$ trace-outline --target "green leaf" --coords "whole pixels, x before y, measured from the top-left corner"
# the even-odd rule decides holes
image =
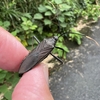
[[[4,73],[0,73],[0,80],[5,78],[6,74]]]
[[[0,91],[1,93],[5,93],[7,90],[8,86],[5,84],[0,86]]]
[[[64,21],[65,20],[63,16],[59,16],[57,19],[61,22],[63,23]]]
[[[54,9],[50,11],[54,14],[58,13],[57,12],[57,11],[58,10]]]
[[[30,28],[32,30],[34,30],[38,27],[36,25],[32,25]]]
[[[72,33],[69,34],[70,40],[75,41],[76,41],[79,46],[81,43],[81,41],[82,35],[73,28],[71,28],[72,32]]]
[[[80,38],[76,39],[76,40],[79,46],[80,44],[81,46],[81,39]]]
[[[63,49],[67,52],[69,52],[68,48],[62,43],[61,42],[57,42],[56,44],[58,48],[59,47],[62,48],[63,46]]]
[[[25,34],[21,35],[18,37],[22,40],[25,40],[25,35],[23,35]]]
[[[9,90],[7,85],[3,84],[5,85],[0,86],[0,92],[3,93],[4,93],[4,97],[8,100],[11,100],[12,90]]]
[[[3,27],[9,27],[10,26],[10,22],[8,21],[4,21],[3,25],[5,26]]]
[[[97,21],[98,19],[98,17],[93,17],[94,21]]]
[[[23,13],[23,17],[24,16],[28,18],[32,18],[33,17],[29,14],[31,13]]]
[[[6,80],[9,80],[13,75],[13,73],[9,72],[7,72],[6,77],[5,76]]]
[[[62,42],[58,41],[57,40],[56,46],[60,48],[64,47],[63,48],[63,49],[65,52],[61,51],[63,50],[57,49],[54,49],[54,52],[58,54],[59,57],[62,57],[63,55],[63,58],[66,58],[66,53],[70,51],[68,49]]]
[[[64,12],[63,14],[67,16],[73,16],[73,13],[69,11],[70,12]]]
[[[25,17],[21,17],[22,21],[25,22],[27,21],[27,18]]]
[[[17,28],[15,31],[14,31],[10,33],[14,36],[18,35],[16,34],[20,32]]]
[[[13,78],[9,80],[10,83],[14,83],[11,85],[14,87],[18,82],[20,78],[18,75],[18,73],[14,73],[14,74]]]
[[[23,39],[22,43],[24,46],[28,46],[28,45],[25,39],[24,41]]]
[[[48,10],[52,10],[53,8],[50,6],[45,6]]]
[[[5,79],[0,79],[0,84],[3,84]]]
[[[43,31],[43,26],[42,26],[38,28],[38,31],[41,35]]]
[[[27,31],[29,28],[27,26],[23,25],[21,25],[24,30]]]
[[[50,25],[52,23],[51,20],[45,19],[44,22],[45,25]]]
[[[45,16],[51,16],[53,14],[49,11],[47,11],[46,13],[45,11]]]
[[[61,27],[65,28],[67,25],[67,23],[61,23],[61,25],[60,23]]]
[[[0,73],[0,80],[5,78],[7,73],[8,72],[6,72],[2,70]]]
[[[2,20],[1,22],[0,20],[0,26],[4,25],[3,24]]]
[[[60,4],[60,11],[67,11],[72,7],[66,4]]]
[[[62,0],[55,0],[56,5],[57,4],[61,4],[62,2]]]
[[[7,100],[11,100],[11,96],[13,91],[9,90],[4,94],[4,95]]]
[[[30,37],[27,41],[27,42],[29,45],[33,45],[33,39],[31,38]]]
[[[41,13],[37,13],[34,15],[34,19],[42,19],[43,17]]]
[[[59,37],[59,41],[61,42],[65,39],[62,37],[63,36]],[[59,34],[59,36],[60,36],[60,35]]]
[[[42,13],[47,11],[45,10],[47,10],[45,6],[41,5],[38,7],[39,12]]]
[[[65,46],[63,46],[63,49],[67,52],[69,52],[69,49]]]

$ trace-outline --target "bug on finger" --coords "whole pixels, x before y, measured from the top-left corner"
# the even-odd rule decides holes
[[[41,42],[34,36],[34,37],[39,44],[38,45],[38,46],[29,53],[27,57],[26,55],[26,57],[23,61],[19,69],[19,74],[21,75],[28,71],[34,67],[39,63],[42,61],[50,54],[60,62],[63,63],[58,57],[54,56],[51,52],[54,48],[59,37],[57,36],[51,37],[53,38],[45,39]]]

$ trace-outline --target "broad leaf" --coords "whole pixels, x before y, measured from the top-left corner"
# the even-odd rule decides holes
[[[57,4],[61,4],[62,2],[62,0],[55,0],[56,5]]]
[[[44,21],[45,25],[50,25],[52,23],[51,20],[45,19]]]
[[[34,19],[42,19],[43,17],[41,13],[37,13],[34,15]]]
[[[21,17],[22,21],[25,22],[27,21],[27,18],[23,17]]]
[[[44,13],[42,12],[46,12],[46,10],[47,10],[45,6],[41,5],[38,7],[39,12]]]
[[[65,22],[63,21],[65,20],[63,16],[59,16],[57,19],[61,22]]]
[[[4,24],[4,27],[6,27],[10,26],[10,22],[8,21],[6,21],[2,24]]]
[[[50,6],[45,6],[48,10],[52,10],[53,8]]]
[[[65,28],[67,25],[67,23],[61,23],[61,25],[60,23],[61,27]]]
[[[72,7],[66,4],[60,4],[60,11],[67,11]]]
[[[46,13],[45,11],[45,16],[51,16],[53,14],[49,11],[47,11]]]
[[[7,100],[11,100],[11,96],[13,91],[9,90],[4,94],[6,95],[4,95]]]

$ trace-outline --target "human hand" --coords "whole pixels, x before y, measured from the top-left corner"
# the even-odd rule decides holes
[[[53,98],[50,92],[48,84],[48,69],[46,65],[42,64],[38,64],[37,66],[23,75],[18,83],[15,88],[12,95],[12,100],[40,100],[38,99],[45,100],[53,100]],[[1,27],[0,28],[0,68],[6,70],[10,71],[17,72],[19,68],[22,61],[28,53],[28,52],[20,42],[15,39],[15,37],[14,37],[8,32]]]

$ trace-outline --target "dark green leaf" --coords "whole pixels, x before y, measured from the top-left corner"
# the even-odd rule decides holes
[[[3,24],[2,20],[1,22],[0,20],[0,26],[4,25]]]
[[[18,75],[18,73],[14,73],[14,75],[6,81],[10,84],[11,84],[12,87],[14,87],[18,82],[20,78]]]
[[[13,73],[9,72],[7,72],[6,77],[5,79],[8,80],[13,76]]]
[[[11,100],[11,96],[13,91],[9,90],[4,94],[6,95],[4,95],[7,100]]]
[[[2,73],[0,73],[0,80],[5,78],[6,74]]]
[[[7,73],[8,72],[6,72],[2,70],[0,73],[0,80],[5,78]]]
[[[0,91],[1,93],[5,93],[7,90],[8,86],[5,84],[1,86],[0,87]]]
[[[18,37],[22,40],[25,40],[25,35],[21,35]]]
[[[31,45],[33,44],[33,39],[29,38],[27,41],[28,44]]]

